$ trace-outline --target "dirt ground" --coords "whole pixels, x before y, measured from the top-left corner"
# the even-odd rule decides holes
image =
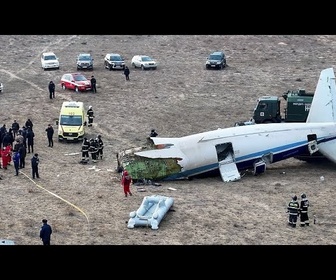
[[[1,109],[0,123],[10,127],[15,118],[21,127],[29,117],[34,123],[35,149],[40,158],[40,179],[31,180],[30,153],[26,159],[26,166],[16,178],[13,164],[6,170],[0,168],[0,203],[1,207],[0,238],[13,240],[18,245],[42,245],[39,235],[42,219],[46,217],[53,229],[51,245],[316,245],[336,244],[336,218],[333,212],[335,201],[334,191],[336,178],[335,165],[330,163],[312,164],[291,159],[268,166],[265,174],[258,176],[247,174],[238,182],[224,183],[219,176],[185,181],[162,182],[160,186],[145,185],[145,192],[138,192],[135,186],[131,186],[134,196],[125,198],[116,171],[116,153],[122,149],[141,146],[153,127],[163,137],[176,137],[231,126],[236,122],[249,119],[258,97],[265,95],[280,95],[288,90],[303,88],[313,93],[322,69],[336,66],[336,36],[320,35],[266,35],[28,35],[0,35],[0,79],[4,86],[4,92],[0,94]],[[58,143],[56,122],[62,102],[67,100],[84,101],[86,108],[92,104],[95,116],[93,128],[86,128],[88,139],[101,134],[105,144],[103,160],[87,165],[78,164],[82,155],[66,155],[80,152],[81,143]],[[153,194],[165,195],[174,198],[174,205],[155,231],[150,228],[127,229],[129,213],[138,209],[144,196]],[[60,86],[60,79],[63,73],[76,72],[76,55],[82,52],[90,52],[94,58],[94,70],[85,72],[88,78],[93,74],[97,80],[97,94],[63,91]],[[121,53],[129,67],[134,54],[146,54],[156,59],[159,65],[157,70],[145,71],[131,68],[130,81],[126,81],[122,71],[109,71],[103,67],[104,55],[110,52]],[[311,205],[309,211],[311,227],[290,229],[287,224],[286,206],[294,194],[298,195],[306,193]],[[204,66],[207,55],[216,49],[226,52],[228,67],[223,70],[206,70]],[[60,60],[60,70],[45,71],[41,68],[40,57],[44,51],[54,51]],[[48,123],[53,123],[55,131],[53,148],[49,148],[45,130]],[[50,101],[47,87],[50,80],[56,82],[56,98]]]

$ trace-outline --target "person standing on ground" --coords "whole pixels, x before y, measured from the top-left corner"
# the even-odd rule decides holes
[[[17,135],[20,128],[20,125],[19,124],[15,119],[13,123],[12,122],[12,126],[11,129],[12,127],[13,140],[15,139]]]
[[[131,196],[132,196],[132,194],[130,190],[130,186],[132,181],[132,177],[129,174],[127,170],[124,170],[122,174],[121,183],[121,184],[123,187],[124,193],[126,198],[128,194]]]
[[[89,161],[89,151],[90,143],[88,139],[86,138],[88,137],[84,137],[82,144],[81,150],[82,154],[81,164],[82,163],[88,163]]]
[[[35,135],[31,127],[28,127],[27,132],[27,143],[28,153],[34,153],[34,139]]]
[[[97,139],[98,146],[97,159],[102,159],[103,157],[103,152],[104,144],[100,134],[98,135],[96,141]]]
[[[47,133],[48,143],[48,147],[53,147],[53,138],[54,130],[51,124],[48,124],[48,126],[45,130]]]
[[[6,124],[2,124],[4,125],[0,128],[0,150],[3,146],[3,139],[5,135],[7,132]]]
[[[308,212],[309,202],[307,198],[305,193],[303,193],[301,194],[300,211],[300,227],[309,226],[309,221]]]
[[[39,235],[43,243],[43,245],[52,245],[50,244],[51,238],[52,230],[51,226],[47,223],[47,219],[43,219],[42,222],[43,224],[40,230],[40,234]]]
[[[126,67],[125,65],[124,74],[126,78],[126,80],[130,80],[129,77],[130,71],[127,65]]]
[[[93,123],[94,113],[91,105],[90,104],[88,111],[87,110],[88,123],[88,127],[91,127]]]
[[[94,76],[92,74],[91,78],[90,82],[91,81],[92,92],[95,93],[97,92],[96,87],[96,80]]]
[[[15,176],[18,176],[19,174],[20,159],[20,155],[19,151],[15,152],[14,152],[13,156],[13,160],[15,171]]]
[[[298,200],[297,202],[297,197],[295,194],[292,199],[289,203],[287,207],[287,212],[289,213],[288,222],[289,225],[294,228],[296,227],[297,219],[299,214],[300,206]]]
[[[49,95],[50,99],[56,98],[55,97],[55,85],[53,81],[50,81],[48,87],[49,91]]]
[[[95,139],[91,138],[89,142],[90,143],[89,148],[89,153],[91,156],[92,162],[95,163],[97,162],[98,148],[98,143]]]
[[[25,160],[27,152],[26,148],[23,144],[19,149],[20,157],[20,163],[19,167],[20,169],[25,168]]]
[[[36,178],[34,177],[39,178],[38,166],[39,164],[39,158],[37,153],[35,153],[33,157],[31,159],[32,174],[32,178],[34,179]]]

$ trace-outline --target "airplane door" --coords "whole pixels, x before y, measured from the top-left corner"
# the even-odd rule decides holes
[[[240,179],[241,177],[236,165],[234,155],[233,146],[232,148],[232,143],[222,143],[224,144],[220,144],[216,145],[216,149],[219,166],[219,170],[223,181],[225,182],[236,181]]]

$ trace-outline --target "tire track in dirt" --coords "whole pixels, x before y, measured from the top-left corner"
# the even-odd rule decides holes
[[[46,47],[42,50],[43,51],[36,56],[29,62],[27,67],[24,67],[22,68],[17,72],[15,74],[9,71],[4,69],[0,69],[0,71],[9,75],[10,76],[10,80],[13,79],[17,79],[23,81],[27,83],[34,88],[39,90],[43,92],[46,89],[43,89],[36,84],[18,76],[18,74],[27,70],[28,66],[31,66],[34,62],[40,58],[41,53],[42,53],[48,50],[49,47],[50,49],[50,46],[57,45],[59,45],[65,41],[65,39],[60,39],[55,43],[51,43]],[[63,45],[63,49],[68,47],[72,42],[73,44],[73,39],[77,38],[79,36],[75,35],[68,38],[67,39],[68,43]],[[13,39],[11,42],[10,40],[10,45],[13,44]],[[64,98],[67,99],[69,98]]]

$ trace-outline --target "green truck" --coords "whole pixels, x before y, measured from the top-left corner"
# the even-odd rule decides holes
[[[255,123],[263,123],[286,122],[305,122],[307,118],[313,98],[314,93],[307,93],[304,89],[300,89],[296,91],[288,91],[281,96],[286,101],[283,116],[281,113],[281,97],[275,96],[264,96],[259,98],[256,106],[253,113],[253,119]]]
[[[247,125],[254,124],[288,122],[306,122],[307,117],[310,109],[311,104],[313,99],[314,93],[309,93],[302,89],[290,91],[285,92],[281,97],[275,96],[263,96],[258,98],[256,106],[253,112],[253,117],[249,121],[245,122],[236,122],[235,126]],[[295,158],[309,162],[323,161],[327,159],[318,151],[311,155],[309,152],[296,157]],[[281,114],[281,109],[284,105],[283,114]],[[285,102],[286,103],[282,102],[282,97]]]

